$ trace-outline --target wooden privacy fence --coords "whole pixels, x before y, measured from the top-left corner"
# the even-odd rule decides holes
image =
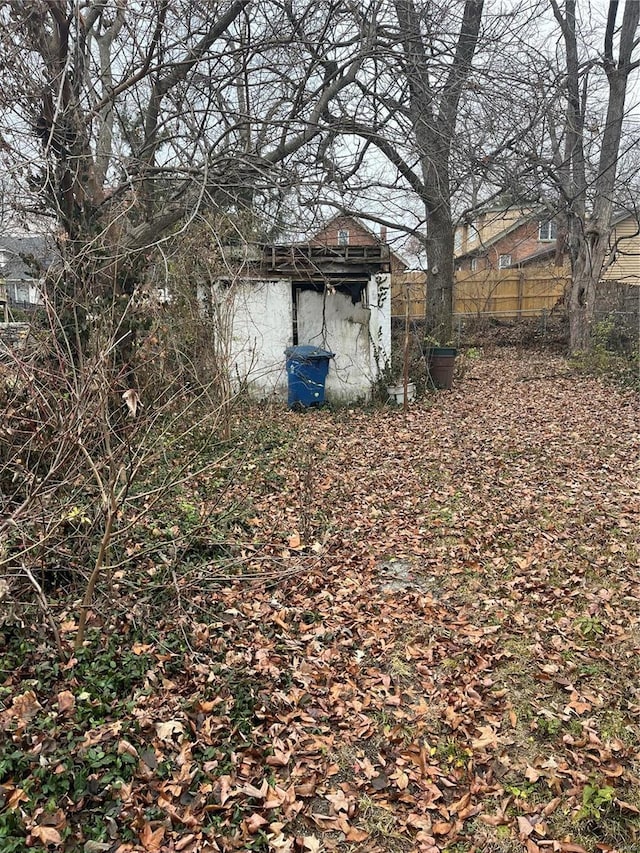
[[[563,296],[568,279],[567,274],[560,269],[547,268],[538,270],[530,269],[486,270],[475,272],[456,272],[454,287],[454,314],[458,316],[490,316],[510,318],[525,316],[539,316],[551,310]],[[392,288],[392,317],[405,317],[405,299],[409,299],[409,315],[412,320],[425,317],[426,285],[427,273],[419,271],[394,274]]]
[[[404,272],[392,273],[391,300],[391,309],[392,317],[399,317],[404,318],[406,314],[406,300],[409,299],[409,318],[414,319],[424,318],[426,305],[426,271],[406,271]]]
[[[487,315],[505,317],[538,316],[553,309],[564,294],[568,277],[562,269],[528,269],[487,270],[473,273],[465,272],[456,273],[454,288],[454,313],[458,315],[471,316]]]

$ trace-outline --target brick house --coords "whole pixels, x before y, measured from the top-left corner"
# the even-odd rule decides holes
[[[569,256],[555,222],[542,207],[518,210],[505,205],[489,208],[479,214],[473,222],[460,225],[455,236],[456,292],[456,311],[461,314],[492,313],[511,316],[534,315],[561,304],[571,273]],[[637,305],[640,280],[640,226],[637,216],[625,211],[614,216],[609,244],[610,249],[602,271],[598,299],[604,314],[606,301],[614,314],[630,314],[629,303]]]
[[[386,241],[384,233],[379,237],[354,217],[340,214],[334,217],[308,241],[313,245],[332,246],[374,246]]]
[[[563,266],[565,253],[558,254],[558,232],[556,222],[544,208],[520,210],[507,206],[496,206],[479,213],[473,222],[462,224],[456,229],[454,249],[456,268],[458,272],[477,272],[488,270],[513,269],[529,264]]]
[[[569,260],[561,236],[559,241],[557,225],[544,209],[520,211],[504,207],[496,207],[482,212],[472,223],[460,225],[456,231],[455,250],[456,271],[461,272],[479,272],[485,270],[516,269],[531,266],[539,268],[552,266],[561,267],[568,273]],[[614,281],[640,286],[640,224],[636,215],[624,211],[614,215],[610,240],[610,251],[605,261],[602,277],[602,281]]]
[[[330,247],[356,248],[385,246],[389,261],[389,269],[390,273],[401,272],[407,270],[407,265],[389,246],[387,242],[387,230],[385,226],[381,226],[379,235],[365,225],[355,217],[344,214],[339,214],[334,217],[310,239],[311,245]]]
[[[409,299],[409,313],[411,317],[424,316],[427,278],[423,270],[409,270],[407,264],[388,245],[386,228],[382,225],[379,236],[354,217],[342,214],[338,214],[323,227],[311,240],[311,244],[329,247],[344,247],[348,253],[348,247],[384,246],[388,252],[389,268],[391,279],[391,317],[404,317],[406,309],[406,300]]]

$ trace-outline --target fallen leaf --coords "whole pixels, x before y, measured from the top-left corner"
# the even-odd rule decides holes
[[[522,840],[526,838],[533,833],[534,827],[526,817],[522,816],[518,816],[517,819],[519,833]]]
[[[406,790],[409,784],[409,777],[405,771],[401,770],[397,770],[390,778],[395,781],[397,787],[401,790]]]
[[[75,696],[69,691],[63,691],[58,693],[57,697],[58,709],[61,713],[73,710],[75,706]]]
[[[640,814],[640,808],[626,801],[616,798],[614,803],[622,810],[630,812],[634,814]]]
[[[142,846],[151,853],[157,853],[157,851],[161,850],[165,832],[165,827],[161,826],[154,830],[149,823],[145,823],[142,831],[139,836]]]
[[[43,708],[38,701],[35,693],[32,689],[22,694],[15,697],[12,702],[12,706],[11,710],[16,717],[22,721],[29,721]]]
[[[184,724],[179,720],[173,719],[165,722],[156,723],[155,727],[158,738],[163,741],[174,742],[174,741],[181,742],[184,735]]]
[[[508,819],[503,815],[492,815],[483,813],[478,815],[478,819],[483,823],[490,826],[499,826],[508,823]]]
[[[13,810],[17,808],[21,802],[28,802],[29,798],[25,791],[20,788],[14,788],[11,792],[8,799],[7,803],[7,807],[9,810]],[[7,792],[5,788],[5,795]]]
[[[117,753],[118,755],[127,754],[137,759],[139,757],[138,753],[136,749],[129,741],[123,739],[118,742]]]
[[[475,749],[482,749],[486,747],[493,747],[497,746],[497,737],[495,732],[491,726],[481,726],[477,728],[481,733],[480,737],[472,739],[472,747]]]
[[[352,843],[359,843],[365,841],[369,837],[369,833],[365,831],[355,827],[350,827],[348,831],[345,836],[345,840]]]
[[[537,782],[543,775],[540,771],[528,764],[525,771],[525,778],[529,781],[533,783]]]
[[[336,812],[343,811],[348,814],[350,803],[343,791],[339,790],[334,794],[327,794],[326,798],[332,805]]]
[[[246,818],[243,822],[247,829],[250,834],[254,834],[258,832],[259,829],[267,824],[268,822],[263,816],[257,813],[253,813],[250,817]]]
[[[59,832],[54,827],[37,825],[31,828],[30,833],[32,837],[37,839],[47,846],[51,845],[58,846],[62,845],[62,838]]]

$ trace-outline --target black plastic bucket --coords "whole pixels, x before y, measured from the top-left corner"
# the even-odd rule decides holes
[[[441,390],[447,390],[452,388],[455,360],[457,353],[457,349],[450,347],[433,347],[428,350],[427,357],[428,366],[430,377],[434,387]]]

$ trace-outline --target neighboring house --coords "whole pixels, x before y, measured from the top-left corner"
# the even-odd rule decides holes
[[[539,265],[563,265],[562,249],[558,256],[557,223],[544,208],[518,210],[508,206],[491,207],[478,214],[473,222],[462,224],[456,229],[454,249],[455,265],[458,272],[476,272],[515,268],[532,263]],[[558,257],[561,264],[555,264]]]
[[[336,217],[305,243],[263,246],[260,259],[246,259],[225,291],[234,302],[230,310],[232,328],[231,343],[232,371],[237,383],[245,385],[253,396],[285,396],[287,391],[285,350],[292,345],[314,345],[334,353],[326,383],[326,398],[331,401],[351,402],[368,399],[390,356],[391,338],[390,307],[391,267],[395,263],[389,246],[353,217]]]
[[[568,274],[569,260],[563,239],[558,240],[557,224],[544,209],[514,210],[507,207],[496,207],[481,213],[472,223],[460,225],[456,231],[455,252],[456,271],[461,272],[522,268],[528,266],[541,268],[550,266],[563,267]],[[626,211],[614,215],[610,240],[611,251],[605,261],[602,276],[602,280],[633,284],[640,284],[640,224],[637,216]]]
[[[460,225],[456,232],[455,249],[456,277],[456,312],[462,314],[488,314],[512,316],[535,315],[551,310],[562,301],[570,275],[570,262],[564,239],[558,236],[557,224],[542,207],[516,210],[506,205],[488,209],[477,216],[473,223]],[[611,249],[603,268],[598,303],[611,305],[615,313],[628,314],[628,303],[639,298],[630,286],[640,285],[640,226],[635,215],[625,212],[614,216],[610,241]]]
[[[606,260],[602,277],[604,281],[639,286],[640,282],[640,223],[637,216],[625,211],[616,215],[613,221],[612,231],[609,243],[611,250]]]
[[[472,222],[462,224],[456,229],[454,243],[455,275],[453,302],[453,316],[484,315],[507,316],[534,315],[553,308],[564,291],[567,272],[564,261],[556,267],[557,243],[557,227],[544,208],[517,210],[504,203],[481,211]],[[426,272],[408,271],[394,277],[393,317],[402,318],[407,311],[411,319],[421,319],[425,317],[427,278]],[[534,272],[522,272],[529,264],[536,268]]]
[[[42,304],[41,288],[44,273],[51,263],[53,256],[51,245],[45,236],[40,234],[0,234],[0,282],[3,286],[4,296],[3,314],[9,314],[12,308],[30,310]]]
[[[455,274],[453,312],[455,316],[486,314],[515,316],[540,313],[553,307],[563,292],[567,273],[563,259],[560,267],[556,266],[557,244],[557,227],[544,208],[517,210],[503,203],[480,212],[472,222],[462,224],[456,229],[454,242]],[[421,319],[425,317],[426,303],[427,273],[423,271],[406,271],[393,276],[393,317],[402,318],[408,312],[410,319]],[[537,269],[535,273],[522,273],[522,269],[530,264]]]
[[[508,203],[491,207],[477,214],[473,222],[460,225],[456,231],[454,248],[455,264],[455,312],[462,316],[479,316],[512,317],[539,316],[554,309],[562,300],[569,274],[568,260],[563,252],[564,242],[558,235],[557,223],[542,206],[516,210]]]

